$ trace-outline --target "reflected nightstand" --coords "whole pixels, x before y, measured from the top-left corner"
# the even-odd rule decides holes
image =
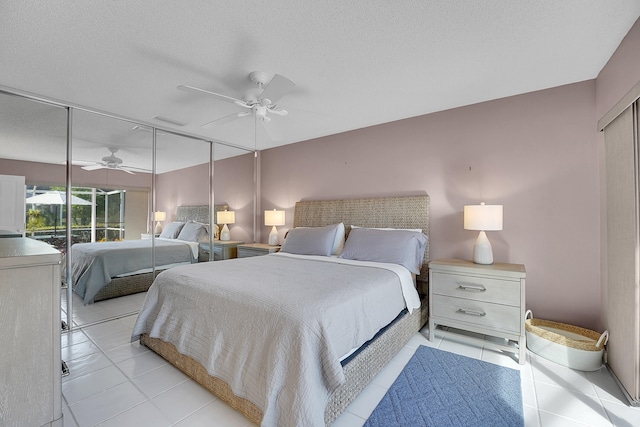
[[[225,241],[215,240],[214,243],[213,257],[214,261],[232,259],[237,257],[237,246],[245,242],[239,241]],[[199,244],[199,262],[204,262],[209,261],[209,249],[210,245],[208,242]]]

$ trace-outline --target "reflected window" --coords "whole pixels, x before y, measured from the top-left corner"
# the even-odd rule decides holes
[[[133,204],[130,208],[134,211],[147,210],[148,191],[144,198],[136,197],[127,197],[127,191],[122,189],[108,189],[84,187],[72,187],[71,223],[72,243],[124,240],[127,236],[127,229],[126,212],[128,203]],[[40,185],[28,185],[26,191],[26,205],[25,220],[27,237],[45,241],[63,252],[66,252],[66,229],[67,225],[66,202],[66,192],[65,187]],[[143,206],[136,206],[142,200]],[[139,233],[132,237],[139,238]]]

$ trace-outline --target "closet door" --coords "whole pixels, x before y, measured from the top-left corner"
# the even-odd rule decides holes
[[[638,306],[639,276],[640,261],[639,254],[639,212],[638,146],[636,137],[635,104],[628,108],[605,128],[606,180],[607,208],[607,247],[606,325],[611,337],[608,346],[608,364],[628,394],[631,401],[637,403],[640,396],[640,370],[639,363],[640,311]]]

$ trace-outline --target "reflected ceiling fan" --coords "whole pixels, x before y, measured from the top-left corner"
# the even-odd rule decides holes
[[[176,88],[185,91],[210,96],[224,101],[233,103],[251,111],[244,111],[227,115],[202,125],[202,127],[207,127],[213,125],[220,125],[244,117],[254,114],[256,118],[264,124],[271,122],[270,114],[274,114],[284,116],[289,113],[285,110],[277,107],[277,103],[282,97],[288,93],[296,86],[295,83],[282,75],[276,74],[269,80],[269,75],[261,71],[254,71],[249,74],[249,79],[257,86],[250,89],[240,98],[236,98],[191,86],[181,85]],[[269,132],[269,127],[264,128]]]
[[[145,169],[129,166],[123,165],[123,160],[115,156],[115,154],[119,149],[115,147],[108,147],[108,150],[112,153],[108,156],[102,157],[101,161],[90,165],[80,167],[85,170],[90,171],[101,169],[111,169],[120,170],[130,174],[135,175],[134,171],[139,172],[148,172],[150,171]]]

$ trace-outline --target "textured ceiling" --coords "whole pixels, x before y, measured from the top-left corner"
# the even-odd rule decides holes
[[[5,0],[0,3],[0,85],[166,127],[173,126],[151,118],[159,114],[188,124],[175,129],[253,149],[263,149],[494,99],[595,78],[640,14],[639,0],[613,0],[471,1],[467,0],[341,1],[174,1],[59,1]],[[290,112],[286,117],[276,116],[265,126],[273,131],[270,135],[249,116],[225,124],[203,128],[203,124],[244,109],[232,103],[175,89],[179,85],[190,85],[238,98],[252,85],[247,76],[254,69],[284,75],[298,85],[277,104]]]

